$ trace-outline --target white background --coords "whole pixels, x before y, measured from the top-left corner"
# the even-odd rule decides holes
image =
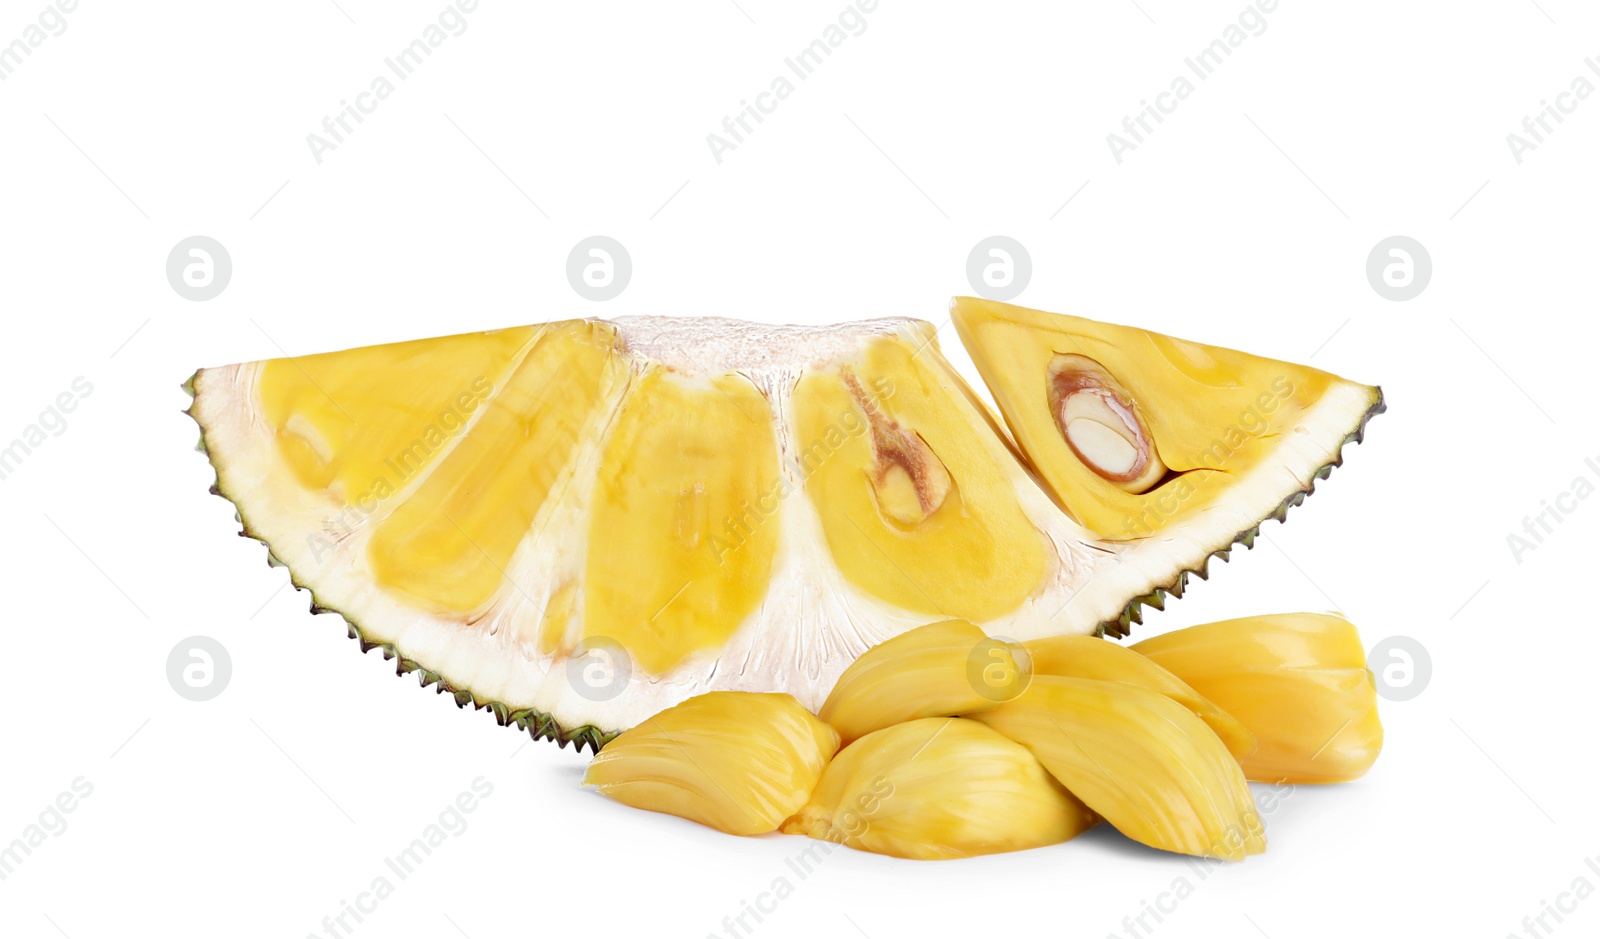
[[[843,0],[566,4],[488,0],[320,166],[305,139],[439,15],[441,0],[124,4],[87,0],[1,84],[0,441],[10,441],[80,375],[94,390],[0,487],[5,650],[0,712],[0,842],[16,837],[79,776],[94,790],[0,886],[0,930],[9,936],[306,936],[356,895],[477,776],[494,789],[454,836],[354,931],[359,936],[709,935],[784,875],[795,885],[754,935],[1128,935],[1122,922],[1185,878],[1194,886],[1154,936],[1507,935],[1570,887],[1600,846],[1593,778],[1597,498],[1586,500],[1520,564],[1505,539],[1584,476],[1600,484],[1600,439],[1594,414],[1597,95],[1517,163],[1505,138],[1600,56],[1600,14],[1574,0],[1453,5],[1287,1],[1120,166],[1104,139],[1239,15],[1243,2],[882,3],[816,73],[719,165],[704,139],[836,19]],[[998,233],[1029,247],[1035,276],[1018,300],[1312,364],[1385,387],[1391,408],[1314,498],[1135,635],[1256,611],[1342,608],[1373,642],[1404,633],[1432,651],[1432,683],[1411,702],[1384,702],[1387,748],[1372,773],[1355,785],[1296,789],[1268,814],[1270,852],[1200,879],[1188,864],[1099,830],[1058,848],[960,862],[915,863],[838,850],[803,881],[784,865],[808,843],[796,838],[741,839],[618,806],[577,787],[584,760],[455,707],[349,642],[336,616],[315,617],[215,497],[179,385],[196,367],[587,314],[717,314],[788,323],[908,314],[940,322],[976,241]],[[632,252],[633,282],[609,303],[581,300],[564,278],[566,252],[592,233],[614,236]],[[1394,233],[1417,237],[1433,256],[1433,282],[1410,302],[1382,300],[1363,274],[1368,250]],[[182,700],[164,677],[168,650],[194,634],[214,636],[232,652],[232,684],[210,703]],[[234,258],[232,283],[208,303],[180,299],[163,274],[173,244],[196,233],[218,238]],[[22,36],[44,0],[3,0],[0,44]],[[1595,935],[1600,899],[1585,899],[1553,934]],[[944,350],[976,380],[949,327]]]

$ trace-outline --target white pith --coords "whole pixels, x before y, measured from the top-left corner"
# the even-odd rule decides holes
[[[651,367],[668,366],[680,380],[709,384],[709,377],[737,371],[768,396],[774,418],[781,469],[794,492],[777,509],[778,549],[766,598],[721,649],[692,657],[664,674],[647,676],[635,667],[628,688],[605,702],[575,693],[566,676],[567,655],[542,655],[534,644],[545,607],[554,590],[576,578],[580,583],[573,618],[581,624],[588,507],[605,436],[593,435],[570,462],[506,569],[507,581],[489,608],[464,616],[428,612],[380,587],[367,564],[367,545],[376,526],[442,463],[444,453],[369,516],[356,518],[332,495],[299,486],[278,453],[273,428],[259,415],[255,386],[262,362],[202,370],[196,377],[194,413],[219,472],[219,489],[237,504],[243,520],[319,601],[359,625],[366,640],[385,643],[481,700],[550,713],[569,730],[586,724],[621,730],[689,696],[712,690],[784,691],[815,711],[845,667],[870,645],[943,616],[900,610],[853,587],[834,566],[816,509],[804,494],[791,392],[805,370],[852,362],[869,336],[896,335],[950,383],[951,401],[979,425],[988,417],[939,352],[932,324],[912,319],[879,320],[828,327],[776,327],[716,319],[637,317],[613,321],[634,377]],[[1063,514],[1014,459],[1004,438],[992,437],[992,456],[1011,478],[1023,511],[1053,548],[1045,580],[1033,597],[1007,616],[979,625],[992,635],[1023,639],[1062,633],[1088,633],[1120,614],[1130,599],[1163,587],[1272,513],[1288,494],[1309,488],[1318,469],[1337,458],[1339,446],[1372,404],[1371,388],[1339,381],[1281,437],[1274,459],[1249,470],[1216,501],[1138,542],[1102,542]],[[607,400],[613,416],[627,390],[622,386]]]

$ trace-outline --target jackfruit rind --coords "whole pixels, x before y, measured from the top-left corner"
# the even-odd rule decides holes
[[[827,767],[806,805],[783,824],[781,830],[880,854],[923,860],[952,859],[1039,847],[1065,842],[1100,820],[1056,781],[1027,749],[979,723],[964,719],[929,718],[905,722],[870,733],[841,750]]]
[[[1211,552],[1196,566],[1183,571],[1169,584],[1132,600],[1117,618],[1101,625],[1100,634],[1119,638],[1131,635],[1131,625],[1142,624],[1142,607],[1148,606],[1164,611],[1166,597],[1182,598],[1190,574],[1195,574],[1202,580],[1209,580],[1210,561],[1215,558],[1225,562],[1230,560],[1232,549],[1239,544],[1251,550],[1260,532],[1260,527],[1268,518],[1263,518],[1261,522],[1235,534],[1227,545]],[[1373,417],[1387,410],[1380,388],[1378,399],[1362,417],[1358,426],[1338,444],[1339,451],[1332,461],[1320,467],[1306,486],[1285,496],[1268,517],[1282,524],[1286,522],[1289,509],[1299,506],[1314,492],[1316,481],[1328,479],[1333,469],[1343,465],[1343,448],[1350,444],[1363,442],[1367,423]]]
[[[930,323],[894,319],[820,328],[764,327],[727,320],[578,321],[201,370],[188,385],[218,493],[233,501],[245,534],[267,543],[271,560],[289,566],[293,584],[313,591],[314,608],[341,612],[365,648],[378,648],[454,696],[541,735],[592,746],[691,694],[717,689],[788,690],[814,708],[846,664],[867,647],[932,618],[893,602],[895,590],[852,577],[824,536],[809,478],[861,455],[844,445],[869,435],[876,409],[903,388],[903,405],[882,411],[911,439],[961,441],[939,458],[952,490],[1015,503],[1002,527],[991,510],[988,531],[1005,535],[964,542],[961,552],[1027,588],[1009,601],[1016,609],[984,624],[1019,636],[1066,629],[1091,630],[1126,603],[1125,583],[1095,584],[1108,559],[1034,485],[969,389],[941,358]],[[715,518],[709,510],[727,493],[690,485],[676,489],[614,488],[672,502],[667,546],[633,558],[626,538],[596,556],[597,544],[620,533],[594,511],[608,445],[627,423],[617,416],[652,385],[690,388],[705,405],[683,406],[681,421],[692,424],[722,409],[733,429],[770,425],[773,453],[724,452],[757,495],[738,518]],[[800,434],[794,391],[817,376],[863,389],[814,442]],[[568,677],[584,645],[622,645],[634,660],[609,693],[591,694]],[[949,580],[947,550],[912,551],[893,562],[897,578],[929,584]],[[523,502],[517,511],[493,512],[461,499],[463,485],[427,486],[448,476]],[[661,596],[628,596],[633,564],[678,564],[684,579],[653,578]],[[375,564],[372,544],[384,524],[412,517],[447,537],[389,537]],[[726,616],[715,629],[679,627],[671,606],[682,602]],[[924,533],[901,511],[875,538],[917,543]],[[558,423],[519,427],[517,415],[544,407],[546,397],[560,398]],[[708,607],[697,599],[703,569],[733,574]],[[569,446],[522,447],[519,441],[553,426]],[[504,580],[485,605],[462,610],[482,596],[485,571]],[[430,576],[450,564],[477,572],[456,582]],[[648,614],[607,615],[596,612],[636,600]],[[729,600],[737,591],[758,601],[748,615]],[[929,591],[934,608],[951,599],[947,584]],[[588,593],[612,588],[617,601],[591,604]],[[503,393],[533,402],[510,409],[495,404]],[[439,511],[399,511],[419,497]],[[519,539],[494,526],[521,525],[534,521]],[[970,432],[937,429],[940,422],[972,425]],[[537,473],[536,493],[514,483]],[[660,459],[624,472],[653,474]],[[887,344],[910,350],[899,357],[877,348]],[[680,417],[657,421],[670,432]]]
[[[774,831],[806,802],[839,744],[838,734],[787,694],[712,692],[694,697],[647,719],[606,744],[588,766],[583,781],[605,795],[636,808],[676,815],[731,834],[752,835]]]
[[[1232,543],[1250,545],[1265,518],[1284,519],[1341,460],[1342,446],[1362,438],[1366,421],[1385,409],[1381,389],[1351,382],[1319,370],[1132,328],[963,296],[952,302],[952,320],[1030,465],[1061,507],[1098,536],[1113,541],[1203,547],[1183,566],[1204,576],[1210,556],[1226,558]],[[1114,427],[1129,447],[1143,440],[1167,471],[1134,492],[1114,471],[1124,467],[1097,467],[1074,444],[1065,417],[1088,426]],[[1184,574],[1131,603],[1105,630],[1123,636],[1141,604],[1161,607],[1165,595],[1182,596]],[[1062,410],[1062,388],[1114,402],[1116,414],[1099,405],[1101,425]],[[1088,381],[1061,377],[1062,368],[1095,373]]]

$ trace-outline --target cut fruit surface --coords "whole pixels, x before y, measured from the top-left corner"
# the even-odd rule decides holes
[[[485,400],[472,428],[443,455],[434,471],[420,460],[414,471],[420,481],[374,531],[367,553],[377,583],[413,597],[428,609],[446,612],[477,609],[490,601],[502,586],[506,566],[595,420],[608,393],[614,393],[623,377],[609,354],[609,334],[591,324],[572,324],[548,328],[529,338],[521,361],[495,387],[493,378],[479,378]],[[277,389],[279,377],[263,376],[263,389]],[[425,443],[431,454],[446,450],[446,442]],[[325,415],[325,421],[339,427],[338,415]]]
[[[827,455],[805,463],[812,468],[805,484],[811,499],[828,509],[820,514],[822,530],[841,570],[854,586],[881,600],[920,614],[989,622],[1007,615],[1037,593],[1046,570],[1048,546],[1017,495],[1016,465],[982,417],[960,394],[961,381],[941,358],[904,343],[873,343],[864,350],[857,367],[813,370],[799,381],[793,396],[800,440],[810,441],[802,460],[833,438],[841,441]],[[890,393],[871,399],[856,370]],[[853,419],[866,425],[863,434],[836,436]]]
[[[749,380],[734,374],[696,381],[659,369],[645,373],[623,403],[599,458],[597,483],[591,502],[586,566],[584,636],[613,638],[650,674],[664,674],[698,651],[719,649],[760,605],[768,589],[783,522],[777,514],[735,522],[780,491],[779,452],[767,400]]]
[[[1342,444],[1359,436],[1368,417],[1383,410],[1382,392],[1315,369],[1142,330],[972,298],[958,298],[952,305],[952,320],[1026,457],[1067,512],[1098,536],[1112,540],[1137,540],[1175,533],[1201,542],[1246,532],[1311,490],[1315,480],[1338,462]]]
[[[867,648],[922,624],[959,618],[1012,640],[1124,630],[1142,602],[1154,603],[1305,488],[1299,463],[1336,462],[1338,443],[1360,423],[1345,405],[1369,390],[1325,376],[1324,387],[1295,372],[1305,399],[1273,416],[1273,437],[1252,443],[1256,469],[1196,493],[1153,539],[1108,535],[1058,490],[1052,499],[992,414],[941,354],[931,323],[895,318],[824,327],[766,326],[718,318],[577,320],[200,370],[189,383],[203,447],[246,530],[312,594],[315,609],[343,614],[354,636],[468,703],[542,736],[592,746],[697,693],[724,690],[787,692],[814,710],[847,666]],[[1096,462],[1106,499],[1135,499],[1152,474],[1182,472],[1186,439],[1170,430],[1207,406],[1148,393],[1141,368],[1167,381],[1174,367],[1158,337],[1119,357],[1099,351],[1099,371],[1073,359],[1055,388],[1069,427],[1056,445]],[[1053,352],[1031,377],[1043,394]]]

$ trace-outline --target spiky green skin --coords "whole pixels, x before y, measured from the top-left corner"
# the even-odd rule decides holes
[[[1164,611],[1166,596],[1181,598],[1191,573],[1203,580],[1209,580],[1209,562],[1214,557],[1226,563],[1234,546],[1241,544],[1247,549],[1252,549],[1262,524],[1270,518],[1285,524],[1289,509],[1301,505],[1315,490],[1316,480],[1327,480],[1334,468],[1343,465],[1343,447],[1353,442],[1359,444],[1364,440],[1365,428],[1371,419],[1387,410],[1382,390],[1378,388],[1375,402],[1363,415],[1355,429],[1342,440],[1333,459],[1320,467],[1306,487],[1286,496],[1274,511],[1249,528],[1238,532],[1229,545],[1212,552],[1203,559],[1198,567],[1181,572],[1173,583],[1131,600],[1119,617],[1102,623],[1097,629],[1098,635],[1121,638],[1131,635],[1131,624],[1142,624],[1142,607],[1148,606]]]
[[[253,531],[238,501],[221,487],[219,469],[206,444],[203,429],[195,451],[205,454],[213,469],[214,478],[209,491],[233,503],[236,521],[241,525],[240,536],[258,541],[267,548],[268,566],[288,569],[292,586],[310,594],[310,613],[315,614],[335,614],[344,619],[349,637],[357,641],[363,653],[379,649],[385,659],[396,661],[396,674],[400,676],[416,671],[421,687],[433,685],[439,694],[450,693],[458,707],[490,711],[501,726],[516,726],[525,730],[536,740],[551,739],[563,748],[571,743],[580,754],[586,745],[595,753],[621,733],[623,729],[609,730],[589,724],[567,729],[551,715],[533,708],[512,708],[499,701],[480,700],[469,690],[456,687],[446,677],[403,655],[390,643],[368,640],[359,626],[341,611],[321,604],[312,588],[300,582],[289,568],[274,555],[270,544]],[[195,374],[181,386],[194,399]],[[192,404],[184,413],[194,420]]]
[[[291,569],[290,582],[297,589],[311,594],[310,612],[336,614],[345,620],[349,637],[357,641],[363,653],[379,648],[386,660],[396,661],[397,676],[416,671],[422,688],[433,684],[438,694],[450,693],[458,707],[490,711],[501,726],[516,726],[527,731],[535,740],[555,740],[562,749],[571,742],[580,754],[586,745],[596,753],[624,730],[608,730],[589,724],[567,729],[550,714],[531,708],[514,709],[499,701],[478,699],[472,691],[456,687],[444,676],[400,654],[393,644],[365,639],[360,626],[341,611],[319,603],[313,590],[296,579]],[[1239,532],[1230,544],[1204,557],[1199,566],[1180,573],[1173,583],[1131,600],[1118,618],[1101,623],[1097,631],[1099,635],[1120,638],[1131,635],[1131,625],[1142,623],[1141,607],[1148,606],[1164,611],[1166,596],[1181,598],[1191,572],[1206,581],[1211,557],[1227,562],[1235,544],[1251,549],[1262,524],[1269,518],[1285,523],[1288,510],[1303,503],[1315,488],[1315,480],[1328,478],[1334,467],[1342,465],[1344,445],[1363,441],[1367,421],[1387,410],[1380,388],[1375,402],[1363,416],[1355,430],[1345,437],[1333,460],[1319,468],[1309,486],[1286,497],[1273,512],[1248,529]],[[234,504],[236,521],[241,524],[240,536],[253,539],[266,546],[269,566],[288,568],[273,554],[270,544],[253,532],[237,500],[220,487],[220,472],[205,442],[203,429],[195,450],[206,455],[215,473],[210,492]],[[181,386],[194,399],[194,381],[198,372]],[[182,412],[194,419],[193,406]]]

